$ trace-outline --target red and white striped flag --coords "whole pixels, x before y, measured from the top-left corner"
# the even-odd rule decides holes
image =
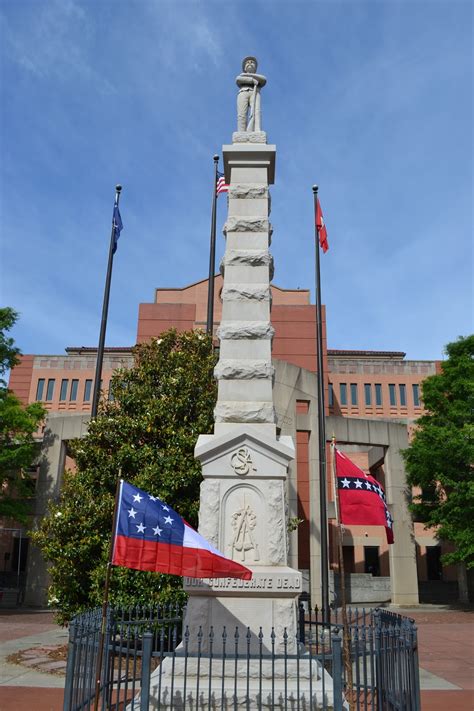
[[[229,185],[225,183],[225,178],[223,173],[217,172],[216,194],[217,196],[222,193],[227,192],[228,192],[229,186]]]

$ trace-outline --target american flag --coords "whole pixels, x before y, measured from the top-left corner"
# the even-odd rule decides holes
[[[229,186],[229,185],[225,183],[225,178],[223,173],[217,172],[216,194],[217,196],[221,193],[228,192]]]

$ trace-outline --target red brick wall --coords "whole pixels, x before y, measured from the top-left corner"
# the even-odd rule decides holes
[[[29,395],[33,369],[34,355],[22,355],[20,363],[11,371],[8,388],[15,392],[15,394],[24,405],[29,404]]]
[[[173,328],[180,332],[189,330],[193,330],[196,316],[196,308],[195,304],[151,304],[143,303],[139,305],[139,312],[137,332],[137,343],[141,343],[157,336],[168,329]]]
[[[309,432],[305,431],[297,431],[296,436],[297,472],[298,517],[304,521],[298,526],[298,565],[300,568],[309,569],[310,565],[309,537],[310,505],[309,480]]]
[[[316,306],[309,305],[287,306],[280,305],[272,307],[271,318],[272,325],[275,329],[275,337],[273,343],[273,357],[292,363],[297,366],[302,367],[313,372],[316,371],[317,358],[316,347]],[[322,310],[323,344],[323,358],[325,371],[327,371],[327,350],[326,329],[325,306]]]

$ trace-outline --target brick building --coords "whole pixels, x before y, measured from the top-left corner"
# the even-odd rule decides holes
[[[419,590],[423,594],[443,584],[445,593],[449,585],[455,586],[456,569],[440,565],[441,547],[433,531],[425,531],[422,524],[412,522],[408,512],[404,472],[399,450],[406,446],[412,423],[422,413],[421,381],[438,370],[439,363],[432,361],[407,361],[403,352],[331,350],[327,348],[325,314],[323,308],[323,358],[325,377],[328,439],[334,432],[341,447],[360,466],[371,473],[384,485],[395,524],[395,546],[386,546],[384,530],[374,527],[352,526],[345,531],[344,556],[347,571],[351,574],[350,590],[353,601],[371,603],[391,600],[400,604],[417,604]],[[272,324],[275,330],[272,353],[276,369],[274,396],[279,432],[293,436],[298,456],[290,468],[288,484],[289,515],[303,520],[290,540],[290,565],[303,571],[307,588],[315,602],[318,598],[320,568],[317,439],[317,403],[315,306],[311,304],[309,290],[288,290],[272,285]],[[44,434],[43,455],[38,477],[35,516],[42,516],[49,498],[58,496],[63,471],[70,463],[67,456],[67,441],[85,433],[91,406],[96,349],[88,347],[67,347],[64,355],[25,355],[11,374],[9,386],[24,403],[41,400],[49,412]],[[139,304],[137,343],[156,337],[171,326],[179,330],[204,329],[206,322],[208,281],[204,280],[182,288],[156,289],[153,303]],[[26,602],[41,604],[45,600],[47,577],[38,551],[31,549],[23,561],[26,572]],[[111,375],[117,367],[127,367],[134,361],[131,347],[106,348],[102,377],[102,388],[106,398]],[[333,525],[334,512],[331,475],[328,470],[330,568],[337,570],[337,558]],[[215,276],[215,328],[220,322],[222,277]],[[12,556],[12,568],[19,562]]]

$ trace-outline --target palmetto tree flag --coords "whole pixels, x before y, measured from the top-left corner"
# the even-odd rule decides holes
[[[228,558],[216,549],[190,526],[169,506],[156,497],[126,482],[121,479],[117,505],[116,523],[113,540],[112,564],[140,570],[153,571],[197,578],[233,577],[248,580],[252,578],[252,571],[244,566]]]
[[[366,525],[385,526],[387,541],[390,545],[394,542],[393,531],[393,521],[387,506],[383,488],[373,477],[367,474],[342,453],[335,448],[335,456],[338,492],[340,515],[340,523],[347,525]]]
[[[119,204],[115,203],[113,213],[113,225],[114,237],[113,248],[112,253],[115,254],[118,245],[118,241],[121,232],[123,228],[123,225],[118,205]]]

